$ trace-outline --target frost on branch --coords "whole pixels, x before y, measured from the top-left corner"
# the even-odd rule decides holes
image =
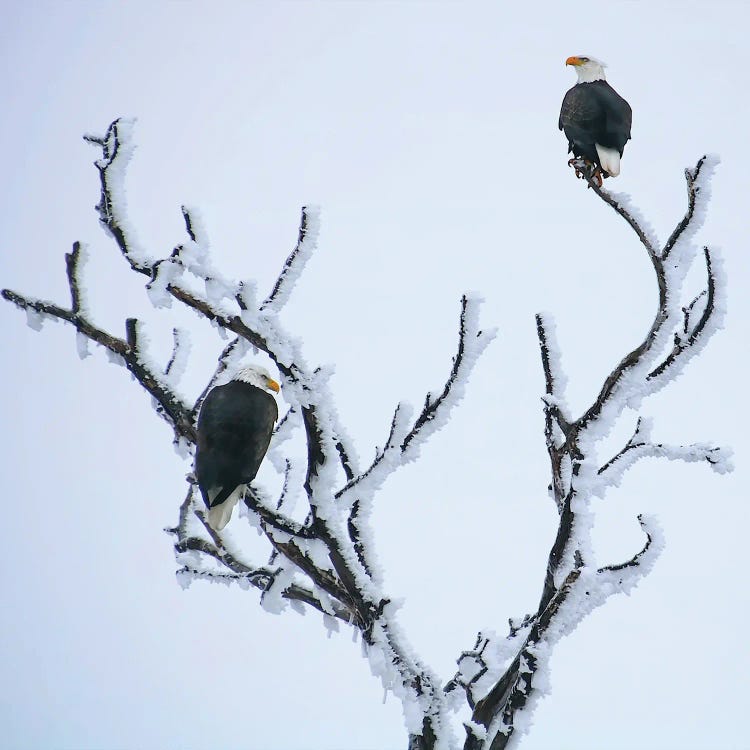
[[[178,387],[191,361],[190,331],[172,326],[172,351],[163,362],[149,348],[149,332],[138,318],[126,318],[120,336],[98,327],[86,303],[84,278],[86,251],[77,241],[65,258],[70,300],[68,307],[4,290],[1,295],[26,313],[28,324],[38,331],[47,320],[62,321],[75,328],[77,353],[83,358],[99,346],[113,363],[124,366],[149,396],[156,412],[171,428],[176,449],[187,459],[193,452],[197,414],[209,390],[238,370],[249,353],[260,353],[278,370],[284,401],[265,462],[280,476],[275,489],[255,480],[245,494],[238,524],[247,523],[267,547],[262,557],[211,527],[190,472],[173,529],[178,584],[186,588],[198,580],[258,591],[260,605],[270,613],[315,612],[329,636],[345,626],[352,629],[374,676],[402,703],[409,750],[499,750],[518,740],[528,728],[534,704],[547,692],[549,661],[553,645],[614,593],[628,593],[651,568],[663,546],[662,533],[654,518],[638,516],[646,541],[627,561],[595,561],[589,537],[593,522],[591,500],[622,481],[625,471],[643,457],[707,463],[718,474],[731,469],[730,451],[708,444],[677,445],[653,440],[651,421],[639,415],[630,440],[608,460],[599,460],[596,447],[617,419],[676,377],[722,323],[725,282],[716,252],[693,247],[692,239],[705,214],[710,174],[716,161],[705,157],[686,173],[689,209],[663,247],[626,197],[613,195],[593,184],[594,192],[631,226],[654,268],[658,294],[657,314],[642,343],[616,363],[589,407],[576,417],[565,402],[565,378],[551,315],[536,317],[544,380],[544,433],[551,466],[550,491],[559,515],[537,608],[511,621],[507,637],[482,629],[472,648],[459,654],[457,673],[445,683],[422,661],[405,636],[398,621],[399,604],[385,591],[370,520],[378,492],[388,477],[406,463],[416,461],[426,440],[446,423],[463,396],[474,366],[495,333],[479,326],[479,299],[468,294],[461,298],[455,355],[434,392],[428,393],[418,409],[399,402],[383,420],[383,439],[370,462],[362,461],[337,412],[330,386],[331,368],[308,365],[300,341],[286,330],[280,316],[318,242],[319,213],[311,207],[303,208],[296,243],[266,294],[251,279],[229,280],[212,265],[207,234],[196,209],[181,207],[186,237],[158,258],[145,252],[128,221],[125,193],[126,165],[133,152],[132,122],[115,121],[103,136],[85,136],[101,153],[95,163],[101,182],[97,216],[129,269],[143,277],[147,300],[164,315],[177,301],[211,324],[219,337],[213,371],[198,394],[183,394]],[[683,296],[683,281],[690,266],[697,261],[705,266],[705,288],[692,298]],[[295,437],[304,439],[305,455],[301,460],[288,449]],[[459,715],[466,733],[462,743],[453,733],[455,714]]]
[[[615,364],[590,406],[579,416],[571,415],[564,399],[565,378],[550,316],[537,315],[537,327],[545,384],[543,403],[546,442],[551,466],[551,492],[559,513],[558,532],[550,550],[541,598],[535,612],[511,624],[509,636],[501,640],[493,633],[480,634],[474,649],[463,655],[455,681],[464,686],[472,708],[471,721],[466,723],[466,748],[499,750],[516,743],[530,725],[530,716],[539,697],[547,692],[550,651],[559,638],[573,631],[584,617],[615,593],[628,593],[652,567],[664,544],[661,529],[653,517],[638,516],[647,541],[628,561],[600,565],[594,557],[589,536],[594,522],[591,500],[620,483],[626,471],[642,457],[659,457],[688,462],[706,462],[717,474],[731,470],[731,450],[709,444],[674,445],[653,440],[651,420],[638,416],[632,437],[613,457],[601,462],[596,448],[626,410],[638,409],[644,400],[674,379],[721,326],[725,308],[725,282],[717,252],[691,243],[705,216],[709,195],[710,179],[718,159],[706,156],[685,172],[688,209],[663,247],[627,196],[611,194],[589,179],[590,188],[631,227],[654,269],[657,291],[657,312],[642,342]],[[685,297],[684,279],[695,262],[704,265],[705,286],[695,297]],[[471,680],[466,681],[465,663],[472,664]]]
[[[378,490],[389,475],[417,457],[422,444],[445,423],[464,393],[473,366],[494,335],[494,330],[480,330],[478,318],[479,299],[464,295],[460,305],[457,349],[436,395],[428,394],[418,411],[400,403],[384,425],[388,437],[369,464],[363,466],[338,416],[329,384],[331,369],[310,366],[303,356],[301,342],[285,330],[280,315],[316,246],[319,227],[318,209],[304,207],[296,243],[267,294],[259,293],[253,280],[236,281],[225,277],[211,264],[206,233],[195,209],[182,208],[186,237],[161,257],[151,257],[143,248],[128,220],[125,190],[126,166],[133,152],[132,122],[117,120],[103,136],[87,135],[86,139],[102,151],[95,163],[101,181],[98,218],[130,270],[143,276],[147,298],[156,309],[165,310],[179,302],[213,325],[222,339],[213,373],[200,393],[187,398],[177,388],[190,360],[190,336],[187,330],[172,328],[173,350],[167,362],[158,362],[149,348],[149,332],[139,319],[126,319],[122,336],[98,328],[84,302],[83,247],[77,242],[66,259],[71,302],[69,308],[4,290],[4,297],[26,311],[30,325],[39,328],[45,319],[63,320],[75,328],[80,356],[87,354],[89,341],[105,349],[112,361],[124,366],[150,397],[157,413],[170,425],[178,451],[188,456],[196,439],[195,422],[208,390],[238,369],[244,356],[252,350],[264,354],[279,372],[284,403],[267,459],[283,478],[279,495],[257,482],[245,493],[243,517],[262,535],[268,546],[267,563],[254,559],[207,523],[206,512],[189,474],[187,491],[180,504],[177,524],[172,529],[180,585],[186,587],[198,579],[260,590],[260,603],[269,613],[282,613],[288,606],[318,611],[329,634],[345,623],[359,633],[366,657],[385,687],[401,699],[413,747],[451,747],[447,705],[439,679],[421,662],[404,637],[397,623],[397,607],[384,589],[375,554],[370,514]],[[308,448],[305,464],[283,451],[293,434],[301,432]],[[301,500],[307,505],[303,521],[292,512]]]

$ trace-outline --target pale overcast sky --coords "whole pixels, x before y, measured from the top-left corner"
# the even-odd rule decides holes
[[[195,318],[154,311],[97,223],[98,179],[83,132],[103,132],[115,116],[136,116],[135,151],[127,182],[132,222],[149,251],[165,255],[182,237],[181,203],[201,209],[217,262],[228,275],[255,279],[267,290],[296,237],[300,205],[318,203],[323,214],[320,247],[283,317],[313,363],[336,365],[333,386],[342,420],[364,457],[384,441],[394,404],[441,386],[453,355],[460,294],[475,289],[486,297],[481,319],[501,332],[479,363],[462,406],[417,462],[389,480],[378,499],[373,522],[389,592],[405,600],[400,620],[414,648],[446,680],[480,628],[506,632],[507,620],[535,609],[555,528],[539,395],[544,391],[532,315],[542,309],[555,315],[574,411],[587,407],[610,368],[647,332],[657,294],[647,255],[621,220],[573,177],[557,122],[561,98],[576,78],[564,59],[579,52],[606,60],[609,81],[634,107],[633,135],[612,190],[627,192],[664,239],[684,211],[683,169],[707,151],[720,153],[710,212],[698,241],[722,248],[729,283],[728,324],[676,383],[642,406],[659,441],[725,443],[735,448],[737,471],[721,478],[702,466],[653,461],[639,465],[598,505],[597,549],[602,565],[625,560],[642,544],[635,516],[642,511],[660,517],[668,545],[651,574],[630,597],[613,598],[556,648],[549,695],[540,704],[523,749],[745,750],[750,651],[743,633],[750,609],[745,569],[748,489],[748,250],[748,5],[713,2],[444,3],[430,2],[1,2],[2,65],[0,286],[67,303],[63,253],[78,239],[90,245],[89,299],[96,321],[118,333],[132,314],[148,320],[157,356],[166,356],[173,320],[193,325]],[[72,331],[57,323],[34,333],[17,309],[0,305],[4,426],[0,469],[5,480],[5,532],[0,554],[0,744],[12,750],[214,750],[403,750],[407,741],[398,701],[383,694],[347,631],[328,639],[317,614],[271,616],[258,606],[258,593],[199,582],[183,592],[175,582],[171,542],[161,529],[175,523],[188,467],[171,449],[171,434],[127,375],[99,353],[80,362]],[[198,325],[185,390],[199,391],[217,353],[211,332]],[[624,441],[636,417],[617,433]]]

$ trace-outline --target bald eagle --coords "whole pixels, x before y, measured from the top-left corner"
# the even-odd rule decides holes
[[[195,474],[202,497],[208,509],[208,523],[216,531],[223,529],[230,520],[234,506],[243,495],[247,484],[254,479],[269,446],[274,424],[278,417],[278,408],[272,392],[278,393],[279,386],[262,367],[252,366],[238,372],[229,383],[215,387],[208,393],[201,407],[197,428],[197,446],[195,458]]]
[[[632,111],[630,105],[605,80],[604,63],[592,57],[574,56],[566,59],[566,65],[574,66],[578,77],[578,83],[567,91],[563,100],[559,120],[559,129],[564,131],[569,143],[569,150],[575,157],[584,159],[593,169],[593,176],[601,187],[602,178],[620,175],[620,161],[626,142],[631,138]],[[581,169],[576,168],[576,175],[580,176]],[[575,166],[575,158],[568,163]]]

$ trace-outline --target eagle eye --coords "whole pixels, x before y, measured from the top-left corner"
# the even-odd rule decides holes
[[[589,62],[589,58],[585,57],[581,57],[580,60],[585,63]]]

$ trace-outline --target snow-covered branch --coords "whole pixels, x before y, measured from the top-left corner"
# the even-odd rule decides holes
[[[697,443],[684,446],[652,442],[651,438],[652,420],[639,416],[634,433],[622,449],[598,469],[598,479],[591,484],[591,494],[604,494],[608,486],[619,486],[621,480],[626,471],[642,458],[653,457],[661,457],[670,460],[689,462],[707,462],[712,470],[721,475],[732,470],[732,451],[728,448],[702,443]]]
[[[481,298],[464,295],[461,299],[461,309],[459,321],[459,337],[457,351],[453,358],[452,368],[440,394],[436,397],[428,393],[425,399],[423,408],[401,445],[401,449],[412,461],[418,454],[419,446],[446,423],[451,411],[462,399],[469,375],[479,357],[497,334],[495,327],[483,331],[479,325],[479,309],[482,302]]]
[[[357,631],[373,674],[402,702],[410,750],[457,750],[450,714],[465,697],[465,750],[503,750],[526,732],[534,706],[546,689],[550,655],[555,643],[612,594],[629,591],[651,569],[664,543],[656,520],[638,516],[647,542],[624,563],[597,565],[589,538],[594,522],[591,499],[620,482],[626,470],[646,456],[709,464],[718,474],[731,470],[731,451],[705,443],[676,445],[652,440],[650,421],[639,416],[632,438],[603,464],[597,456],[597,446],[619,417],[672,380],[720,327],[725,306],[725,283],[717,253],[704,247],[702,256],[690,242],[705,215],[715,158],[704,157],[686,173],[689,207],[663,247],[627,196],[613,195],[589,179],[595,194],[625,220],[645,250],[656,276],[657,312],[642,342],[617,362],[587,409],[575,419],[565,402],[565,376],[551,316],[539,314],[536,321],[544,380],[544,429],[558,518],[536,610],[511,623],[507,638],[483,629],[473,647],[459,654],[457,674],[444,685],[410,646],[398,622],[398,605],[387,591],[377,561],[371,518],[376,494],[393,471],[418,459],[422,445],[447,422],[464,394],[473,368],[496,332],[479,326],[479,297],[461,297],[458,339],[449,371],[437,393],[428,393],[417,412],[400,402],[383,425],[384,442],[370,462],[363,462],[339,417],[329,383],[332,368],[308,365],[301,342],[287,331],[280,316],[317,244],[319,212],[303,207],[296,243],[265,299],[257,294],[255,281],[227,279],[212,265],[207,234],[196,209],[181,208],[187,237],[157,258],[145,252],[128,220],[124,185],[127,163],[133,153],[132,122],[117,119],[103,136],[85,136],[101,153],[95,164],[100,177],[99,219],[129,269],[144,277],[145,298],[164,315],[175,301],[192,310],[221,334],[213,374],[189,401],[175,390],[192,357],[189,331],[172,326],[172,350],[167,362],[154,362],[144,324],[133,316],[124,320],[122,338],[96,326],[86,301],[85,247],[77,242],[65,257],[70,308],[4,289],[1,296],[26,312],[28,324],[38,330],[46,320],[63,321],[75,330],[79,356],[87,356],[90,341],[103,348],[112,361],[125,367],[151,398],[156,412],[170,425],[181,453],[188,458],[197,440],[196,421],[207,395],[253,351],[277,369],[285,408],[274,430],[266,461],[278,475],[278,485],[269,489],[254,479],[242,496],[242,515],[266,542],[268,564],[256,566],[228,534],[212,527],[190,474],[172,534],[180,584],[187,587],[194,579],[226,583],[261,592],[260,603],[269,612],[316,610],[330,632],[343,623]],[[706,270],[705,288],[685,301],[682,282],[695,258],[702,257]],[[305,441],[304,457],[288,454],[295,433]],[[293,512],[299,502],[307,504],[298,517]]]
[[[569,468],[571,428],[564,396],[566,380],[562,367],[560,354],[556,339],[554,322],[549,315],[536,314],[536,322],[541,358],[545,381],[545,395],[543,396],[545,423],[545,437],[548,453],[553,469],[552,494],[556,504],[561,512],[569,487]]]
[[[80,314],[85,307],[82,301],[82,284],[81,279],[82,267],[85,261],[85,252],[83,247],[80,242],[74,242],[72,252],[65,255],[67,276],[71,298],[71,312],[76,315]]]
[[[626,196],[610,194],[588,175],[587,180],[596,195],[626,221],[644,248],[654,269],[657,285],[657,312],[644,340],[616,364],[589,407],[576,420],[566,413],[563,388],[565,382],[550,316],[536,316],[545,388],[544,402],[545,434],[550,459],[552,492],[559,514],[558,530],[550,551],[538,610],[522,620],[502,642],[492,635],[461,655],[454,684],[464,686],[472,709],[464,750],[503,750],[523,734],[530,723],[529,715],[547,684],[546,676],[552,646],[560,637],[572,631],[585,616],[615,593],[628,592],[650,571],[663,546],[663,535],[654,518],[638,516],[647,540],[642,549],[624,563],[596,567],[589,535],[594,521],[590,500],[620,482],[625,472],[643,457],[657,457],[690,462],[706,462],[718,474],[731,470],[731,450],[707,444],[672,445],[651,440],[651,422],[639,416],[634,433],[625,446],[604,464],[598,462],[596,446],[627,408],[637,408],[644,399],[672,380],[720,327],[724,309],[724,279],[713,251],[702,250],[707,272],[706,288],[681,307],[685,275],[699,254],[690,242],[703,220],[709,195],[709,179],[718,160],[703,156],[693,169],[686,170],[688,208],[662,250],[655,234]]]
[[[477,324],[480,300],[464,295],[461,300],[458,344],[450,372],[439,395],[427,394],[420,415],[411,423],[411,409],[403,404],[397,405],[392,419],[388,436],[382,449],[378,450],[372,463],[365,471],[349,479],[345,486],[336,493],[336,498],[340,499],[349,494],[366,480],[370,484],[379,487],[387,476],[401,466],[417,457],[419,448],[430,436],[447,422],[451,411],[460,401],[463,396],[467,380],[475,362],[496,334],[496,329],[480,330]]]
[[[168,422],[174,431],[175,441],[183,439],[191,443],[195,441],[195,429],[190,410],[180,397],[163,382],[161,374],[149,365],[135,333],[136,328],[135,321],[128,319],[126,323],[126,339],[120,338],[99,328],[78,311],[61,307],[52,303],[27,297],[5,288],[1,293],[2,297],[27,312],[29,323],[38,330],[46,319],[59,320],[70,323],[84,340],[93,342],[107,350],[110,360],[127,368],[133,376],[155,401],[157,413]],[[71,282],[71,297],[74,305],[81,302],[79,293],[72,291],[76,288]],[[75,264],[69,261],[68,268]]]
[[[303,207],[297,244],[287,259],[269,295],[260,306],[260,310],[279,312],[289,298],[296,282],[304,269],[316,246],[320,227],[318,211]]]
[[[665,383],[658,383],[658,377],[669,367],[676,375],[695,349],[697,344],[710,336],[721,324],[724,294],[723,277],[712,271],[712,260],[707,248],[704,253],[708,270],[708,292],[711,302],[706,304],[705,318],[686,339],[677,340],[683,317],[679,303],[684,279],[696,255],[689,241],[703,222],[710,196],[709,182],[719,158],[703,156],[694,167],[685,171],[688,188],[688,211],[676,227],[662,251],[646,225],[642,226],[636,218],[638,212],[630,206],[629,197],[622,195],[614,196],[587,177],[589,184],[598,196],[614,209],[633,229],[646,249],[655,273],[658,289],[657,311],[650,329],[642,343],[626,355],[610,373],[595,401],[578,421],[581,428],[599,419],[605,406],[620,413],[629,401],[636,401],[653,392]],[[675,342],[673,352],[657,367],[656,359],[671,337]]]
[[[137,318],[126,318],[124,339],[97,328],[85,303],[84,252],[79,242],[65,258],[71,304],[69,309],[4,290],[3,296],[28,313],[29,323],[39,328],[45,318],[61,320],[76,328],[81,353],[89,340],[103,346],[115,361],[126,367],[152,398],[156,410],[172,427],[182,455],[189,456],[196,441],[196,421],[208,393],[229,373],[238,370],[245,355],[252,350],[266,356],[278,371],[287,410],[275,429],[268,461],[282,476],[281,492],[270,492],[255,481],[244,493],[244,513],[269,544],[270,564],[251,564],[226,534],[213,528],[195,491],[193,475],[188,475],[188,493],[180,505],[178,524],[171,529],[181,585],[202,579],[261,590],[261,605],[270,612],[281,612],[288,603],[321,611],[327,628],[341,621],[359,630],[372,668],[386,687],[402,700],[412,749],[423,750],[453,747],[444,693],[437,677],[422,663],[404,639],[397,621],[397,608],[386,593],[374,559],[374,535],[368,523],[374,495],[388,475],[399,466],[417,459],[421,445],[445,423],[460,400],[477,359],[495,333],[480,328],[478,318],[479,299],[461,298],[458,346],[447,378],[438,396],[428,395],[414,420],[409,405],[399,404],[391,421],[388,437],[368,468],[362,468],[354,445],[339,419],[328,383],[331,368],[309,367],[302,354],[301,343],[287,332],[279,317],[315,248],[319,231],[318,210],[303,207],[296,245],[285,261],[269,294],[261,300],[257,298],[255,281],[226,279],[211,263],[207,235],[196,209],[181,208],[187,238],[159,257],[146,252],[128,218],[125,185],[126,167],[133,153],[132,122],[121,119],[112,123],[103,136],[84,136],[102,152],[95,163],[100,179],[99,220],[130,269],[144,277],[146,297],[156,310],[168,311],[175,301],[194,311],[231,340],[220,349],[212,376],[190,404],[177,395],[175,388],[191,360],[189,331],[172,327],[172,352],[165,364],[152,362],[146,328]],[[281,449],[296,430],[301,430],[307,447],[305,465]],[[304,522],[293,519],[287,497],[304,495],[309,507]]]
[[[667,355],[647,376],[650,392],[654,392],[681,373],[688,361],[699,353],[712,334],[722,327],[725,313],[725,296],[726,284],[721,266],[720,258],[712,256],[708,247],[703,247],[703,254],[707,276],[706,288],[702,291],[687,305],[682,308],[682,325],[676,328],[673,338],[673,346]]]
[[[617,590],[628,593],[633,586],[650,571],[657,558],[663,549],[665,542],[662,530],[655,517],[640,514],[637,519],[646,536],[646,541],[642,549],[635,554],[632,558],[622,563],[608,565],[598,569],[598,577],[604,586],[612,591]]]
[[[684,173],[686,181],[687,197],[687,207],[686,214],[677,225],[668,239],[661,254],[662,260],[666,260],[670,255],[677,244],[686,235],[688,239],[696,232],[703,222],[710,195],[710,186],[709,181],[719,161],[718,157],[711,155],[705,155],[699,159],[694,168],[686,168]]]

